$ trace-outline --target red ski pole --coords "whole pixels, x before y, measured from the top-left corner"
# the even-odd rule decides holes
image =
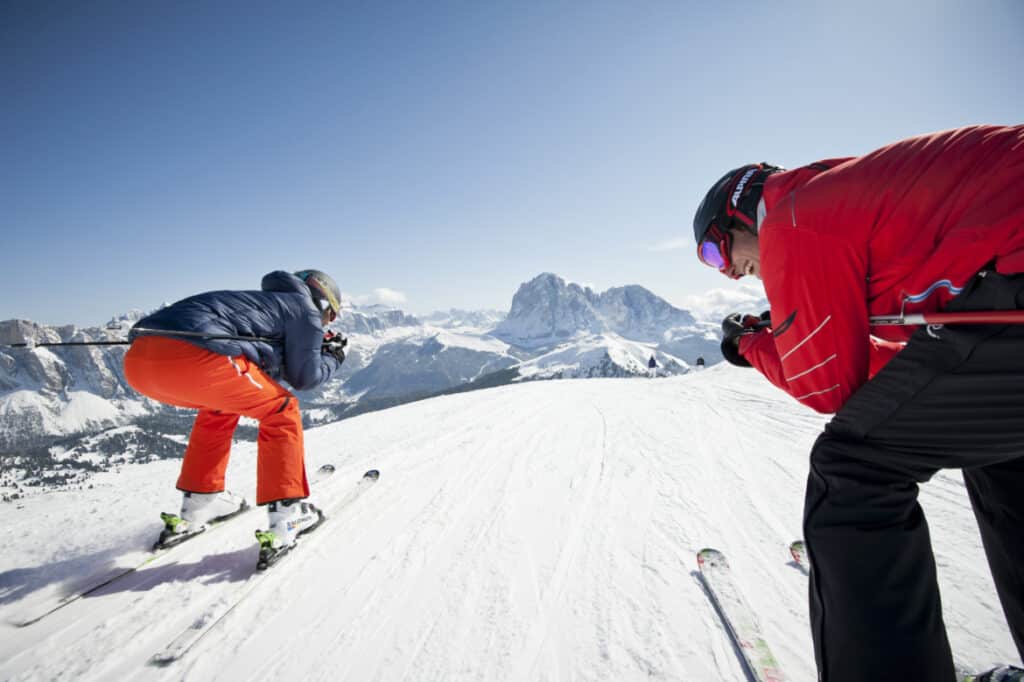
[[[1024,324],[1024,310],[1000,310],[995,311],[938,312],[932,313],[900,314],[876,316],[869,317],[869,325],[875,326],[937,325],[956,324]]]

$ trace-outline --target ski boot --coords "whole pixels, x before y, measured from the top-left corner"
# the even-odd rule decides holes
[[[224,491],[217,493],[197,493],[184,491],[180,514],[160,513],[165,526],[153,549],[164,549],[181,543],[205,531],[208,524],[218,523],[237,515],[249,509],[248,503],[240,496],[229,491]]]
[[[270,526],[268,531],[256,531],[256,537],[261,548],[257,565],[258,570],[265,570],[293,548],[299,535],[310,532],[319,526],[325,520],[322,511],[313,504],[302,499],[277,500],[269,504],[268,511]]]

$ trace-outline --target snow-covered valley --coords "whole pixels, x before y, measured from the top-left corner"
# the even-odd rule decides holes
[[[268,574],[253,595],[182,660],[165,669],[147,665],[148,658],[184,628],[204,616],[253,574],[256,554],[252,530],[267,523],[260,509],[182,547],[172,555],[26,628],[13,626],[93,576],[138,561],[160,529],[158,511],[177,508],[176,460],[124,465],[119,473],[96,473],[91,489],[47,493],[0,506],[0,680],[614,680],[744,680],[736,655],[696,576],[695,552],[710,545],[725,552],[788,680],[809,681],[815,677],[807,617],[807,578],[790,563],[786,545],[799,535],[808,450],[825,420],[783,395],[754,372],[721,365],[669,379],[597,379],[525,383],[425,400],[313,429],[306,433],[308,468],[332,462],[339,471],[316,491],[323,502],[344,494],[365,469],[380,468],[382,479]],[[942,472],[922,488],[922,503],[931,522],[949,637],[960,660],[979,667],[998,661],[1019,662],[1000,610],[959,473]],[[254,495],[255,445],[237,444],[228,477],[233,490]]]

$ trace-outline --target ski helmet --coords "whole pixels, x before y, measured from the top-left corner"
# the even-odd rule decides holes
[[[768,176],[783,169],[766,163],[745,165],[730,171],[720,178],[707,193],[696,211],[694,222],[694,232],[696,241],[699,246],[713,224],[724,230],[732,229],[735,220],[748,227],[755,228],[757,219],[757,207],[762,195],[765,181]]]
[[[297,277],[306,283],[310,290],[314,300],[323,311],[325,304],[336,316],[340,314],[341,296],[338,286],[332,278],[322,271],[310,269],[294,273]]]

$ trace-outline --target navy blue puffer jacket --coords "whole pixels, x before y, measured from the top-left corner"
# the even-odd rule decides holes
[[[307,390],[319,386],[331,378],[341,365],[336,358],[321,352],[324,331],[321,322],[321,315],[306,284],[291,273],[276,270],[263,278],[260,291],[218,291],[203,293],[181,300],[142,319],[133,328],[129,336],[130,342],[142,335],[156,335],[178,338],[220,355],[231,356],[243,355],[276,380],[283,379],[296,390]],[[173,332],[201,333],[222,336],[251,336],[278,340],[274,343],[177,336]]]

